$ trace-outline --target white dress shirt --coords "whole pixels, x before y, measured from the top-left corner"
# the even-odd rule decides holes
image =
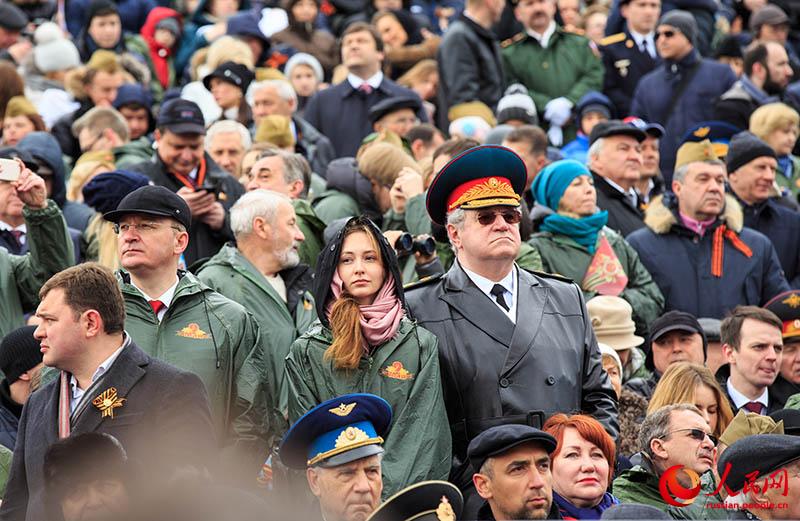
[[[530,29],[527,30],[527,34],[537,40],[540,44],[542,48],[547,48],[549,44],[549,41],[556,29],[556,25],[554,21],[551,21],[549,26],[544,32],[540,34]]]
[[[501,280],[497,282],[492,281],[476,273],[469,270],[462,265],[462,269],[477,287],[515,324],[517,315],[518,287],[516,266]],[[508,311],[502,307],[491,293],[492,288],[496,284],[500,284],[505,290],[503,297],[509,307]]]
[[[656,50],[654,37],[654,33],[652,32],[646,35],[640,34],[632,30],[630,30],[631,35],[636,43],[636,47],[641,49],[643,41],[645,43],[647,52],[652,58],[656,58],[657,54]]]
[[[176,274],[175,283],[158,297],[152,297],[148,295],[142,289],[138,287],[131,281],[131,283],[142,295],[148,302],[152,300],[159,300],[164,304],[159,311],[157,317],[160,322],[170,306],[174,296],[179,280]]]
[[[130,342],[129,337],[125,333],[125,337],[121,346],[115,351],[105,360],[98,366],[91,379],[90,386],[96,382],[111,366],[120,354],[121,352]],[[86,392],[86,389],[81,389],[78,385],[77,379],[71,375],[70,378],[71,396],[70,403],[70,412],[72,413]]]
[[[366,83],[374,90],[378,88],[383,80],[384,76],[382,72],[380,71],[376,73],[376,74],[365,80],[351,73],[347,74],[347,80],[354,89],[358,90],[362,84]]]
[[[730,377],[729,377],[726,383],[727,392],[737,409],[742,409],[744,405],[750,402],[759,402],[762,406],[762,414],[765,414],[769,404],[768,393],[768,388],[765,387],[761,395],[755,399],[751,400],[733,387]]]

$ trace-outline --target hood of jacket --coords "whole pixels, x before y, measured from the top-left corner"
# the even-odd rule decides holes
[[[66,169],[62,157],[62,152],[57,140],[50,133],[37,131],[29,133],[18,143],[17,147],[24,150],[29,153],[35,158],[45,163],[52,169],[53,173],[52,191],[50,198],[62,207],[66,201]]]
[[[665,234],[669,233],[673,226],[680,225],[677,206],[677,199],[670,193],[658,196],[651,201],[645,213],[644,223],[656,234]],[[744,225],[744,215],[740,205],[733,196],[726,194],[725,199],[725,206],[723,212],[718,218],[723,222],[731,229],[737,233],[741,232]]]
[[[379,228],[370,220],[361,215],[349,219],[336,235],[325,247],[320,254],[315,273],[313,292],[315,300],[317,315],[324,326],[330,327],[326,311],[327,302],[332,298],[331,283],[337,267],[343,244],[345,230],[350,223],[364,224],[372,234],[379,247],[384,266],[388,267],[388,271],[394,279],[396,293],[408,317],[410,313],[405,300],[399,267],[394,248],[390,246]]]
[[[327,188],[339,191],[355,199],[364,214],[372,220],[379,223],[382,221],[382,214],[374,198],[370,181],[359,173],[357,159],[350,157],[343,157],[330,162],[327,171]]]
[[[182,18],[179,12],[173,9],[165,7],[158,6],[149,12],[144,24],[140,30],[140,34],[145,40],[151,48],[155,48],[157,45],[154,39],[156,25],[161,21],[167,18],[175,18],[182,31],[183,25]]]

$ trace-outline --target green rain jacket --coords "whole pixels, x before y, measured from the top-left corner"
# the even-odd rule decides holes
[[[446,480],[450,471],[451,449],[451,436],[443,399],[439,367],[437,341],[433,334],[405,318],[401,321],[396,337],[375,348],[369,356],[363,356],[357,369],[350,371],[335,370],[331,361],[324,358],[324,353],[333,341],[331,330],[317,323],[294,343],[286,360],[289,389],[289,419],[292,423],[317,404],[340,395],[354,392],[371,393],[382,397],[390,403],[393,413],[392,425],[384,444],[385,453],[382,462],[384,499],[407,486],[425,480]]]
[[[264,344],[267,376],[270,386],[270,394],[274,401],[270,405],[272,414],[280,424],[274,425],[273,436],[282,434],[288,426],[285,422],[288,405],[288,391],[285,381],[285,359],[293,342],[317,320],[313,297],[309,289],[295,286],[310,284],[310,274],[305,266],[300,270],[296,268],[281,273],[287,288],[287,299],[294,306],[290,309],[272,286],[253,264],[245,258],[237,248],[231,245],[226,245],[203,266],[197,275],[201,281],[232,300],[241,304],[252,313],[259,324]]]
[[[14,255],[0,247],[0,339],[12,330],[25,325],[24,314],[34,311],[39,302],[38,294],[41,287],[51,276],[73,265],[74,261],[73,244],[61,211],[55,202],[48,200],[46,209],[31,209],[26,206],[22,211],[27,227],[28,253],[24,255]]]
[[[326,225],[316,214],[310,203],[303,199],[295,199],[291,201],[297,217],[297,224],[304,236],[304,240],[299,246],[298,251],[302,263],[309,265],[312,269],[316,267],[317,258],[321,250],[324,246],[323,239],[323,235]]]
[[[189,272],[179,272],[180,279],[171,302],[160,323],[146,299],[130,282],[130,275],[121,269],[117,274],[125,302],[126,314],[126,331],[141,349],[151,356],[193,373],[200,377],[207,389],[218,441],[227,451],[254,458],[249,464],[257,469],[267,453],[267,434],[269,430],[267,368],[258,323],[241,305],[226,298],[211,289]]]
[[[640,259],[636,251],[617,233],[606,227],[602,231],[620,262],[629,280],[626,287],[619,296],[627,301],[633,309],[633,316],[638,334],[646,335],[649,325],[662,314],[664,307],[664,297]],[[571,279],[580,286],[591,263],[593,255],[585,248],[566,235],[547,232],[540,232],[533,235],[529,242],[539,251],[545,272],[557,274]],[[595,292],[583,290],[586,301],[597,295]]]

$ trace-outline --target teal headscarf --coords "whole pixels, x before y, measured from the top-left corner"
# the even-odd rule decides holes
[[[575,178],[582,176],[592,176],[586,166],[576,160],[560,160],[552,163],[543,169],[536,177],[531,188],[533,194],[536,201],[557,212],[561,198],[566,190]],[[599,231],[608,223],[608,212],[604,210],[589,216],[576,219],[555,213],[545,217],[540,226],[540,230],[568,236],[580,245],[584,247],[593,255]]]

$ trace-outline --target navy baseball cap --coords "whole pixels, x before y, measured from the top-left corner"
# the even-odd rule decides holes
[[[163,128],[175,134],[205,134],[205,121],[201,110],[197,104],[191,101],[178,98],[169,101],[163,104],[157,118],[156,123],[157,128]]]

